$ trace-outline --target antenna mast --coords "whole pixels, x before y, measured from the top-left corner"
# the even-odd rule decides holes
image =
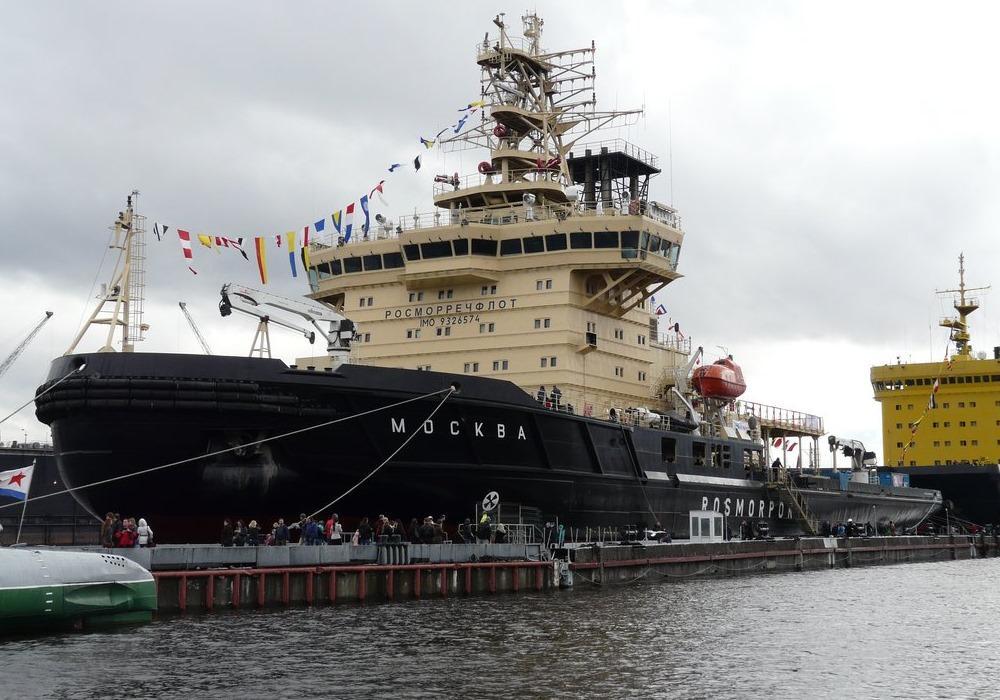
[[[951,329],[950,339],[955,342],[957,353],[952,359],[971,358],[972,348],[970,342],[971,338],[968,328],[967,316],[979,308],[978,298],[965,296],[968,292],[987,291],[991,286],[972,288],[965,287],[964,274],[964,254],[960,254],[959,261],[960,284],[958,289],[939,290],[937,294],[958,294],[958,298],[953,303],[954,308],[958,312],[959,318],[946,318],[940,321],[938,325]]]
[[[128,197],[125,211],[120,212],[112,227],[113,237],[111,248],[120,251],[109,283],[103,285],[95,308],[76,336],[65,354],[72,354],[91,325],[108,325],[105,343],[97,352],[115,352],[114,337],[117,328],[122,330],[121,348],[123,352],[134,352],[134,343],[144,340],[144,334],[148,327],[142,320],[143,311],[145,243],[145,217],[134,212],[139,192],[134,189]],[[105,310],[106,305],[111,305],[110,310]]]

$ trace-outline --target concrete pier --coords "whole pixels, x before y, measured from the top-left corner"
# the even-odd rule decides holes
[[[641,545],[586,546],[567,548],[573,579],[598,585],[629,582],[645,578],[654,579],[733,576],[778,571],[796,571],[963,559],[1000,555],[1000,541],[997,536],[976,536],[955,535],[936,537],[914,536],[857,538],[804,538],[767,541],[735,541],[712,543],[681,543]]]
[[[164,545],[149,549],[92,550],[120,554],[151,570],[155,579],[160,613],[287,606],[385,602],[440,597],[547,591],[594,585],[616,585],[644,580],[685,579],[950,560],[1000,556],[1000,535],[956,535],[933,537],[810,538],[692,543],[575,544],[549,552],[540,545],[453,544],[419,545],[414,544],[256,547],[223,547],[216,545]]]

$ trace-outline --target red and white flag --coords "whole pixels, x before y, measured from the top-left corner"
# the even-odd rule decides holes
[[[185,260],[189,261],[193,261],[193,253],[191,243],[191,236],[189,232],[184,230],[178,229],[177,231],[181,244],[182,250]],[[188,268],[193,274],[197,274],[197,271],[189,265]]]

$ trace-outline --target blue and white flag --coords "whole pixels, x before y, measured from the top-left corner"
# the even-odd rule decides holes
[[[370,224],[370,216],[368,204],[369,199],[367,194],[360,197],[360,204],[364,214],[365,218],[364,224],[362,226],[362,230],[365,235],[369,232]]]
[[[25,500],[27,499],[34,468],[34,464],[28,467],[0,472],[0,496],[5,496],[20,500]]]

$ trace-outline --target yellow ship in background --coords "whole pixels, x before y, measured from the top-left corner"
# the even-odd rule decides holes
[[[913,486],[939,489],[960,515],[978,524],[1000,522],[1000,346],[994,347],[991,358],[985,351],[974,352],[967,318],[980,307],[976,294],[990,287],[967,287],[965,281],[964,254],[959,259],[959,287],[938,293],[955,295],[954,308],[958,316],[941,319],[939,326],[950,328],[950,351],[940,362],[891,364],[871,367],[871,380],[875,398],[882,406],[883,455],[887,466],[910,474]]]

